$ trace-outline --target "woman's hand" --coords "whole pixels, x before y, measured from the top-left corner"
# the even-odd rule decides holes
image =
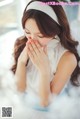
[[[28,50],[27,51],[28,47],[28,43],[27,41],[26,45],[20,55],[18,59],[19,64],[20,63],[23,63],[25,66],[29,57],[28,56],[28,52],[27,54]]]
[[[47,55],[47,51],[46,53],[42,48],[42,47],[38,42],[37,40],[31,40],[28,44],[28,54],[32,62],[36,67],[39,71],[41,73],[49,73],[50,71],[50,67],[49,60]]]

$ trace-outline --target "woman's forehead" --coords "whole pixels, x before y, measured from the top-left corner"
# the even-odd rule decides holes
[[[29,31],[33,31],[38,34],[42,34],[41,33],[37,25],[35,20],[33,19],[28,19],[27,21],[26,19],[25,25],[25,29]]]

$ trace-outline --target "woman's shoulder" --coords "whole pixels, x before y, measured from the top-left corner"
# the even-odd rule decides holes
[[[77,60],[75,55],[67,49],[61,45],[61,44],[60,42],[56,48],[56,54],[58,54],[54,56],[57,56],[56,61],[56,68],[61,66],[64,65],[69,65],[73,68],[75,68],[77,64]]]
[[[58,48],[58,52],[61,56],[60,60],[61,59],[67,61],[72,61],[74,64],[77,63],[77,60],[75,55],[70,51],[68,50],[70,49],[67,49],[63,46],[62,46],[60,42],[57,47]]]
[[[58,68],[61,67],[63,66],[61,65],[67,65],[72,68],[73,68],[74,70],[77,65],[77,60],[75,55],[69,51],[68,51],[64,53],[60,59],[59,63],[58,64]]]

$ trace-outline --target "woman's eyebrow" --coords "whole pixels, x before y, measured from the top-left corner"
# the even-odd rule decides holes
[[[41,32],[37,32],[34,34],[41,34],[42,36]],[[26,27],[25,29],[29,31]]]

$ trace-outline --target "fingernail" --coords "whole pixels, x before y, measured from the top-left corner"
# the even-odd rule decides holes
[[[33,43],[33,40],[32,40],[29,42]]]
[[[32,39],[31,43],[35,43],[34,39],[33,41]]]
[[[32,41],[35,43],[37,43],[37,40]]]

